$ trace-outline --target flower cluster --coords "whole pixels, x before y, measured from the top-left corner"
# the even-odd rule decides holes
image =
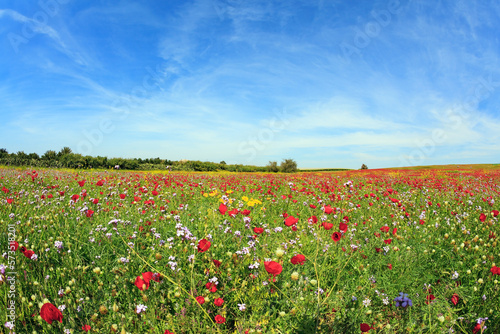
[[[402,307],[404,308],[413,306],[412,300],[409,297],[408,299],[408,294],[404,294],[403,292],[400,292],[399,296],[394,299],[394,300],[396,303],[396,307]]]

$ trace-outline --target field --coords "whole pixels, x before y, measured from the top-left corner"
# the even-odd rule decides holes
[[[460,167],[299,173],[295,174],[165,173],[144,173],[117,171],[32,170],[0,168],[0,272],[2,320],[0,332],[25,333],[400,333],[500,333],[500,249],[498,245],[500,198],[500,170],[494,165],[483,168]]]

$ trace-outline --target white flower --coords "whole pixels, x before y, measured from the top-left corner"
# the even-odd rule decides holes
[[[363,305],[366,307],[370,306],[371,305],[371,301],[367,296],[363,301]]]
[[[244,304],[238,304],[239,310],[242,311],[246,310],[246,305]]]
[[[136,313],[139,314],[142,312],[145,312],[147,308],[147,306],[140,304],[138,305],[137,305],[136,309]]]

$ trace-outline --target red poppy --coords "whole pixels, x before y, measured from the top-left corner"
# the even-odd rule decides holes
[[[371,328],[372,330],[372,327],[365,323],[361,323],[360,325],[360,329],[364,334],[364,332],[368,332]]]
[[[393,267],[392,268],[392,264],[388,264],[388,267],[391,271]]]
[[[41,307],[40,314],[41,318],[45,320],[47,323],[51,324],[55,320],[60,322],[61,324],[63,317],[61,311],[51,303],[46,303]]]
[[[222,298],[216,298],[214,301],[214,305],[219,307],[223,305],[224,301]]]
[[[104,182],[103,180],[99,180],[96,184],[97,186],[101,186],[105,183]]]
[[[222,316],[220,315],[216,315],[215,317],[215,321],[217,324],[221,324],[225,323],[226,319]]]
[[[158,196],[159,195],[158,191],[154,190],[152,192],[153,197],[154,196]]]
[[[334,242],[338,242],[341,238],[342,236],[340,232],[334,232],[331,237]]]
[[[31,258],[34,254],[35,254],[33,250],[25,250],[23,253],[25,257],[29,258],[30,260]]]
[[[211,282],[207,282],[209,283],[206,283],[206,290],[207,288],[210,292],[215,293],[217,290],[216,284]]]
[[[87,210],[86,213],[86,217],[90,217],[89,218],[93,216],[94,212],[93,210]]]
[[[498,210],[492,210],[491,212],[495,218],[496,217],[500,214],[500,211]]]
[[[150,282],[149,284],[150,281],[153,277],[153,273],[151,272],[146,272],[141,275],[136,277],[135,283],[134,284],[141,290],[146,290],[149,288]]]
[[[479,323],[477,323],[473,329],[473,334],[475,334],[479,332],[481,332],[482,328],[481,329],[481,324]]]
[[[84,180],[80,181],[78,181],[79,186],[82,187],[84,186],[86,181]]]
[[[385,242],[384,243],[388,245],[391,244],[392,240],[393,239],[387,239],[383,241]]]
[[[228,213],[231,217],[235,217],[239,212],[240,211],[236,208],[233,209],[228,212]]]
[[[333,210],[330,206],[331,205],[326,205],[328,206],[324,206],[323,209],[324,213],[326,214],[330,214],[334,211]]]
[[[214,259],[213,260],[214,265],[218,268],[219,266],[220,268],[221,262],[221,261]]]
[[[168,331],[170,330],[165,330],[164,334],[176,334],[173,332]]]
[[[300,220],[296,218],[295,218],[292,216],[288,216],[285,220],[284,222],[286,226],[291,226],[295,224]]]
[[[9,249],[12,251],[17,251],[17,250],[19,246],[18,242],[14,241],[11,241],[9,244]]]
[[[459,297],[458,294],[455,293],[451,298],[451,302],[455,305],[457,305],[458,301],[459,301]]]
[[[91,330],[91,326],[89,325],[83,325],[82,328],[83,331],[87,332]]]
[[[252,212],[250,210],[246,209],[242,211],[241,214],[245,216],[247,216]]]
[[[92,201],[93,204],[98,204],[99,203],[99,199],[98,198],[94,198]]]
[[[317,206],[313,204],[308,205],[311,207],[309,208],[316,209],[317,207]]]
[[[219,207],[219,211],[222,215],[226,215],[225,214],[227,211],[227,206],[225,204],[221,203]]]
[[[256,227],[252,230],[255,232],[253,233],[260,234],[264,232],[264,229],[259,227]]]
[[[12,204],[13,200],[12,198],[7,198],[7,202],[8,204]]]
[[[208,251],[211,245],[210,241],[209,241],[205,239],[201,239],[198,244],[198,252],[203,252]]]
[[[494,266],[490,269],[490,270],[493,275],[500,275],[500,267]]]
[[[141,201],[141,197],[137,196],[134,196],[134,202],[140,202]]]
[[[322,222],[322,226],[327,230],[331,230],[329,229],[333,228],[333,223],[324,222],[323,224]]]
[[[345,223],[341,222],[339,225],[339,230],[345,233],[346,231],[347,233],[348,225]]]
[[[120,199],[123,199],[121,200],[125,199],[126,195],[127,194],[119,194]]]
[[[384,226],[380,228],[381,231],[387,233],[388,233],[389,229],[389,226]]]
[[[484,222],[486,219],[487,218],[485,214],[483,213],[481,213],[479,218],[481,222]]]
[[[205,303],[205,298],[202,296],[198,296],[197,298],[196,296],[196,301],[201,305]]]
[[[297,254],[291,258],[291,263],[295,265],[298,264],[304,265],[302,264],[304,264],[306,260],[305,256],[301,254]]]
[[[397,231],[397,228],[394,228],[392,232],[393,235],[396,235]]]
[[[316,224],[318,222],[318,218],[317,217],[313,215],[314,216],[311,216],[308,220],[308,222],[312,224]]]
[[[79,198],[80,196],[78,194],[74,194],[73,196],[72,194],[71,200],[72,198],[73,202],[76,202]]]
[[[435,298],[435,296],[431,294],[430,294],[426,296],[426,304],[430,304]]]
[[[278,263],[274,261],[266,261],[264,262],[265,268],[265,270],[270,274],[274,276],[275,276],[279,275],[282,271],[282,266]]]

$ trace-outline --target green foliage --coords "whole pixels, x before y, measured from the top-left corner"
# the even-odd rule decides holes
[[[269,161],[268,165],[266,166],[266,170],[269,172],[275,173],[279,172],[279,168],[276,161]]]
[[[270,165],[264,167],[238,164],[228,164],[224,161],[217,163],[205,161],[189,160],[174,161],[157,157],[144,159],[140,158],[128,159],[130,158],[111,158],[99,156],[95,157],[89,156],[83,156],[77,153],[73,153],[70,147],[64,147],[58,152],[51,150],[46,151],[41,157],[36,153],[27,154],[22,151],[9,155],[6,149],[0,149],[0,165],[60,168],[91,169],[114,169],[117,165],[122,170],[166,170],[168,165],[170,170],[183,171],[210,172],[222,171],[237,172],[278,172],[279,168],[276,162],[270,162]],[[283,161],[281,168],[285,172],[297,172],[297,166],[292,159],[287,159]]]
[[[284,159],[281,163],[280,167],[280,171],[284,173],[293,173],[297,172],[297,163],[292,159]]]

